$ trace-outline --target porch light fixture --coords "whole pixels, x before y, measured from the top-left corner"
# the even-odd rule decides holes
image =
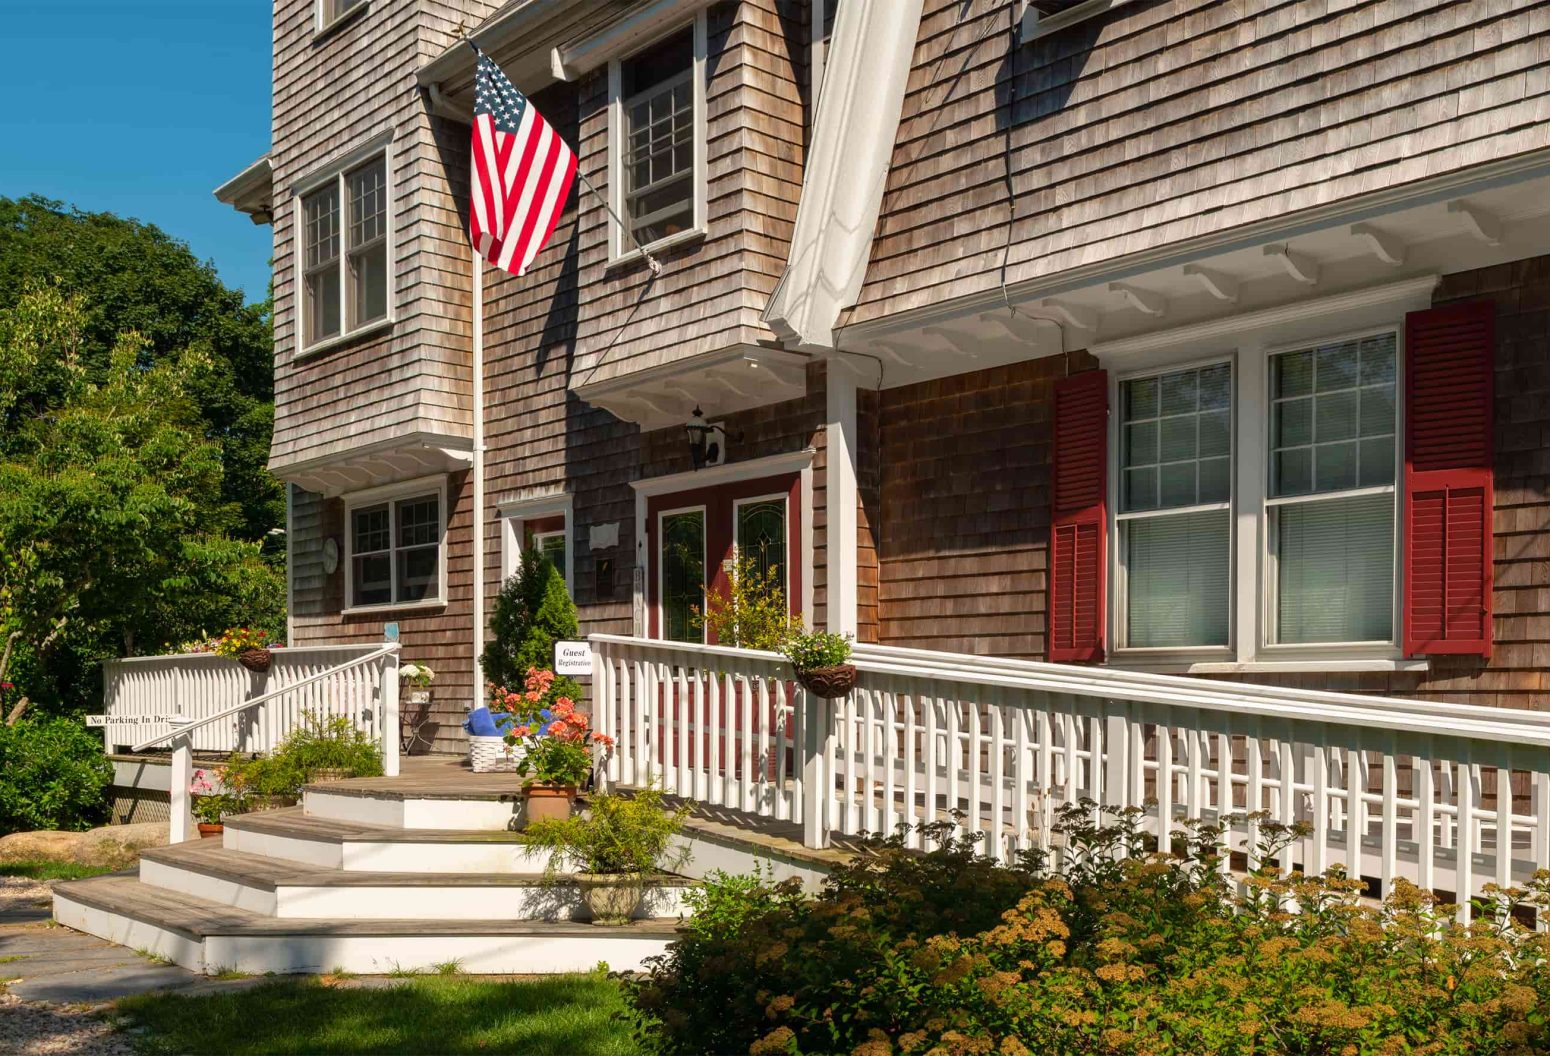
[[[722,457],[722,447],[727,439],[723,426],[706,422],[701,408],[696,406],[689,421],[685,425],[693,468],[697,470],[709,465],[719,464]],[[719,440],[713,439],[713,434],[719,434]]]

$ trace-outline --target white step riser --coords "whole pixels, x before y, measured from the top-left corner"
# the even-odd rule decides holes
[[[139,869],[141,883],[266,916],[275,916],[277,908],[276,892],[225,878],[212,876],[165,863],[142,859]]]
[[[580,891],[573,883],[511,887],[441,885],[418,887],[395,885],[334,887],[319,885],[280,886],[270,890],[174,865],[146,860],[141,862],[140,879],[146,884],[271,917],[292,919],[375,920],[421,919],[426,920],[574,920],[586,918]],[[683,887],[675,886],[650,889],[637,916],[643,918],[677,918],[688,913],[682,901]]]
[[[283,974],[329,972],[336,969],[359,974],[384,974],[399,970],[434,971],[436,965],[457,960],[461,972],[477,974],[551,974],[589,971],[602,961],[613,971],[639,971],[647,958],[664,953],[671,939],[667,936],[629,938],[598,927],[596,936],[435,936],[286,936],[264,937],[210,936],[206,941],[206,960],[213,970],[234,970],[257,974],[271,972]]]
[[[303,807],[306,815],[330,820],[391,826],[406,829],[455,829],[489,831],[504,831],[512,827],[517,808],[515,803],[484,800],[426,799],[395,799],[323,793],[309,790],[303,794]]]
[[[758,873],[767,880],[777,883],[790,878],[797,878],[806,890],[817,893],[828,873],[828,869],[810,861],[793,858],[752,844],[735,846],[705,838],[691,831],[676,838],[678,846],[688,845],[690,852],[688,859],[672,868],[672,872],[699,880],[716,870],[735,875]]]
[[[114,913],[72,901],[56,892],[53,902],[54,919],[60,924],[131,949],[163,957],[182,967],[198,972],[205,972],[204,947],[200,940]]]
[[[440,873],[540,873],[546,869],[548,852],[531,851],[519,844],[382,842],[362,841],[339,842],[260,833],[227,828],[223,840],[225,848],[319,867],[358,871]]]

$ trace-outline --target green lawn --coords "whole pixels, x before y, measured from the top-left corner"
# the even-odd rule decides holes
[[[69,862],[50,860],[21,860],[19,861],[0,862],[0,876],[24,877],[37,880],[64,880],[79,879],[104,874],[114,870],[105,867],[85,866]]]
[[[328,986],[312,977],[280,979],[248,989],[201,997],[146,995],[120,1000],[117,1010],[144,1032],[134,1035],[136,1045],[149,1056],[215,1054],[281,1056],[288,1054],[329,1054],[510,1053],[526,1056],[624,1056],[637,1052],[625,1025],[612,1017],[624,1007],[617,984],[600,975],[576,975],[517,981],[488,981],[468,976],[419,976],[387,990],[373,990]]]

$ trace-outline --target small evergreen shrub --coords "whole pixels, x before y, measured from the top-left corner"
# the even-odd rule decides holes
[[[82,830],[108,821],[109,807],[105,793],[113,778],[113,767],[105,755],[102,740],[74,720],[62,718],[23,719],[10,727],[0,723],[0,834],[47,829]]]
[[[579,633],[577,611],[565,587],[563,575],[535,548],[529,547],[522,554],[519,569],[504,583],[493,604],[490,625],[490,639],[480,657],[483,673],[488,682],[501,686],[520,686],[531,669],[550,669],[553,665],[553,649],[555,641],[575,639]],[[573,699],[582,699],[580,687],[568,679]]]
[[[945,823],[921,827],[930,851],[910,851],[900,836],[873,842],[868,853],[833,873],[815,897],[790,882],[775,886],[714,876],[699,895],[688,929],[642,978],[626,983],[637,1041],[658,1053],[851,1053],[860,1056],[924,1054],[1226,1056],[1427,1054],[1431,1056],[1523,1056],[1550,1051],[1550,938],[1519,923],[1526,908],[1550,913],[1550,871],[1520,890],[1487,890],[1469,927],[1455,924],[1453,909],[1401,880],[1380,908],[1362,902],[1363,884],[1335,870],[1321,877],[1279,876],[1272,865],[1239,884],[1222,875],[1221,830],[1195,822],[1174,833],[1172,856],[1148,853],[1136,810],[1104,815],[1089,801],[1061,812],[1069,850],[1058,870],[1031,853],[1007,868],[994,864]],[[1302,830],[1261,819],[1266,860],[1282,855]]]

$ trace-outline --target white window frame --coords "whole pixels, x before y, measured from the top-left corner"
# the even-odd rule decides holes
[[[689,506],[660,510],[656,519],[656,551],[654,555],[656,568],[657,594],[656,614],[657,618],[657,639],[668,641],[665,637],[665,558],[664,554],[665,534],[665,519],[671,516],[699,512],[702,519],[702,590],[708,586],[711,571],[708,566],[708,538],[709,532],[708,509],[703,503]],[[702,622],[700,644],[706,644],[707,628]]]
[[[1124,561],[1123,526],[1126,521],[1226,509],[1229,513],[1229,606],[1235,604],[1237,579],[1236,539],[1239,528],[1234,511],[1238,482],[1238,427],[1240,398],[1237,355],[1231,350],[1212,355],[1166,362],[1115,375],[1111,383],[1110,406],[1114,408],[1109,461],[1110,581],[1113,585],[1111,639],[1115,657],[1189,659],[1193,661],[1230,659],[1236,651],[1236,627],[1231,610],[1228,614],[1228,641],[1225,646],[1175,647],[1132,647],[1125,644],[1128,627],[1128,570]],[[1156,510],[1121,512],[1123,421],[1121,396],[1125,382],[1186,370],[1196,369],[1224,363],[1231,368],[1232,393],[1229,408],[1230,451],[1229,455],[1230,497],[1226,502]]]
[[[498,511],[501,521],[501,577],[502,583],[519,570],[527,522],[562,516],[566,537],[565,567],[561,569],[568,593],[574,598],[574,575],[575,557],[573,499],[569,493],[558,492],[499,505]]]
[[[314,9],[314,34],[319,35],[326,33],[358,16],[370,6],[371,0],[362,0],[349,9],[331,14],[329,9],[336,5],[330,0],[315,0]]]
[[[789,495],[783,492],[747,497],[734,500],[732,513],[733,541],[733,555],[735,560],[740,556],[742,548],[740,532],[740,511],[743,506],[763,502],[780,502],[782,507],[786,534],[785,545],[786,552],[783,556],[781,589],[786,600],[788,614],[792,613],[790,554],[792,541],[791,536],[791,515]]]
[[[396,235],[394,220],[395,191],[393,137],[390,132],[373,137],[304,176],[292,186],[293,247],[292,316],[295,336],[293,358],[304,359],[392,327],[397,317],[395,285]],[[346,175],[379,157],[383,160],[386,215],[386,316],[349,329],[348,235],[350,207]],[[340,333],[308,344],[306,332],[305,252],[306,242],[304,199],[327,186],[331,181],[337,186],[340,205],[340,251],[337,264],[340,270]]]
[[[656,240],[644,246],[644,251],[661,251],[705,236],[707,223],[707,146],[708,134],[706,73],[707,67],[708,33],[707,13],[702,7],[692,17],[693,57],[691,75],[693,118],[693,163],[692,167],[693,201],[692,223],[688,229]],[[655,44],[684,30],[687,23],[680,22],[667,31],[657,34],[628,53],[610,59],[608,69],[608,170],[609,202],[615,213],[627,224],[631,219],[626,215],[623,166],[624,136],[624,101],[622,91],[622,63]],[[619,224],[610,223],[608,267],[623,266],[643,258],[644,252],[636,247]]]
[[[1437,275],[1423,276],[1093,345],[1090,350],[1109,373],[1108,489],[1109,569],[1108,641],[1114,644],[1109,661],[1116,666],[1199,674],[1395,671],[1429,671],[1429,661],[1404,657],[1401,645],[1404,553],[1403,548],[1404,314],[1429,307]],[[1269,510],[1280,502],[1269,499],[1270,403],[1270,356],[1356,337],[1396,333],[1395,507],[1392,640],[1386,642],[1272,643],[1274,568]],[[1232,535],[1230,642],[1228,649],[1133,649],[1123,647],[1126,590],[1119,531],[1119,503],[1121,442],[1120,381],[1229,358],[1233,362]]]
[[[350,493],[344,496],[344,552],[345,584],[343,615],[396,611],[408,611],[445,607],[447,591],[447,526],[448,522],[447,479],[445,475],[435,475]],[[361,508],[386,503],[389,508],[389,526],[390,582],[395,593],[398,585],[397,506],[400,501],[425,498],[434,494],[437,498],[439,520],[437,594],[433,597],[404,602],[395,601],[354,605],[354,512]]]
[[[1264,345],[1260,400],[1263,409],[1261,467],[1264,483],[1259,492],[1261,530],[1264,540],[1260,592],[1261,601],[1259,651],[1266,658],[1339,655],[1401,657],[1403,566],[1402,498],[1405,383],[1405,328],[1402,316],[1392,324],[1328,334],[1312,339]],[[1390,333],[1395,335],[1395,383],[1394,483],[1387,485],[1355,488],[1342,491],[1270,498],[1269,494],[1269,458],[1272,448],[1271,423],[1272,383],[1271,360],[1278,354]],[[1393,509],[1393,566],[1391,570],[1391,636],[1385,641],[1326,643],[1283,643],[1273,641],[1277,582],[1277,553],[1272,528],[1272,510],[1282,505],[1334,500],[1382,493],[1391,494]]]

